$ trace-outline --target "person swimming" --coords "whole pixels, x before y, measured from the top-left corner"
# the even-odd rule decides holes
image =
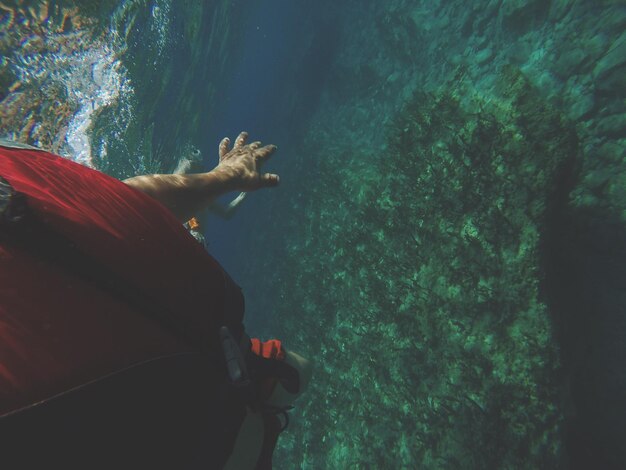
[[[219,196],[231,191],[245,192],[278,185],[279,176],[259,171],[277,147],[256,142],[247,145],[247,133],[240,133],[231,149],[229,138],[219,144],[219,164],[209,172],[194,174],[143,175],[120,181],[40,150],[0,143],[0,177],[4,178],[0,219],[0,249],[5,261],[0,267],[3,289],[0,293],[0,325],[10,325],[18,317],[21,324],[1,331],[0,386],[0,439],[5,462],[19,461],[17,468],[32,468],[24,462],[60,463],[66,468],[100,468],[97,462],[83,460],[99,454],[100,462],[115,462],[121,449],[132,454],[135,463],[149,458],[159,469],[178,458],[188,463],[176,468],[197,468],[189,463],[207,447],[209,468],[271,468],[271,454],[282,425],[280,417],[306,387],[311,377],[311,363],[274,340],[263,342],[247,336],[243,328],[243,295],[238,287],[210,256],[180,235],[180,224],[209,206]],[[218,358],[235,358],[244,376],[229,373],[224,383]],[[219,324],[226,333],[221,355],[215,338]],[[198,442],[194,429],[211,438],[211,442]],[[16,296],[21,292],[37,292],[37,296]],[[39,331],[43,318],[49,327]],[[220,416],[199,421],[199,416]],[[41,452],[26,452],[35,445]],[[179,426],[189,426],[189,436]]]

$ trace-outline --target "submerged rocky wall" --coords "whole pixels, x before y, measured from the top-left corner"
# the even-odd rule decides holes
[[[538,89],[543,97],[558,106],[576,125],[584,146],[585,192],[576,194],[580,204],[593,204],[597,198],[593,191],[602,185],[605,197],[624,198],[623,162],[626,133],[626,108],[623,85],[626,80],[626,7],[613,1],[590,2],[569,0],[553,1],[478,1],[468,5],[464,2],[396,0],[384,4],[373,2],[352,3],[336,14],[350,17],[351,26],[345,29],[343,47],[333,72],[332,98],[355,105],[358,112],[345,117],[344,122],[371,129],[372,135],[381,136],[380,125],[417,89],[434,89],[444,82],[459,68],[476,82],[485,95],[491,93],[497,69],[506,64],[516,65]],[[361,110],[368,102],[386,111],[371,119]],[[622,171],[608,175],[604,169],[617,166]]]
[[[517,68],[508,68],[499,73],[499,97],[486,101],[470,82],[454,81],[433,94],[417,92],[388,129],[386,153],[378,157],[362,145],[347,153],[324,128],[311,129],[309,148],[316,142],[335,142],[335,147],[319,149],[308,156],[321,159],[316,188],[308,195],[316,204],[307,210],[297,234],[287,247],[287,260],[279,264],[278,271],[292,273],[278,288],[282,302],[277,311],[285,337],[317,358],[318,368],[303,416],[293,421],[291,438],[281,448],[282,459],[303,455],[306,468],[388,468],[553,468],[559,465],[563,413],[558,376],[559,361],[548,310],[541,297],[541,233],[564,185],[568,183],[579,149],[575,130],[560,113],[544,103]]]
[[[625,459],[618,424],[626,422],[624,362],[626,358],[625,282],[626,134],[624,29],[626,10],[617,2],[549,1],[480,1],[476,2],[395,0],[341,2],[328,15],[341,19],[341,35],[307,130],[291,147],[301,152],[294,172],[282,180],[290,200],[272,200],[260,221],[280,213],[273,231],[253,236],[256,245],[276,247],[272,240],[284,240],[284,248],[256,254],[259,266],[247,264],[249,295],[275,316],[269,331],[282,333],[288,345],[318,359],[313,383],[277,453],[286,468],[589,468],[593,463],[616,469]]]

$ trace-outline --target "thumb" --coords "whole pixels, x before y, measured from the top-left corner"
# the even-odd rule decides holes
[[[268,173],[261,175],[260,179],[263,187],[270,187],[277,186],[279,183],[279,176],[275,174],[271,174]]]

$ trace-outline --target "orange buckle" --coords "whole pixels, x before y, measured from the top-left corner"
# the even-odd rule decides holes
[[[187,223],[190,230],[199,230],[200,226],[199,222],[198,221],[195,217],[192,217]]]

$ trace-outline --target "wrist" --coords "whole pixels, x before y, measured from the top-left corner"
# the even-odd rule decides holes
[[[234,169],[230,167],[219,167],[219,166],[209,172],[216,181],[220,189],[220,193],[224,193],[237,190],[240,177],[239,173]]]

